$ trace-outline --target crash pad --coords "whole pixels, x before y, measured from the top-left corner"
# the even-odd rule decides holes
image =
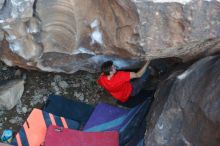
[[[56,115],[65,117],[66,118],[74,120],[80,122],[80,124],[84,125],[86,123],[94,109],[94,107],[92,106],[81,102],[68,99],[66,97],[54,95],[50,95],[47,100],[46,104],[43,110],[47,112],[52,113]]]
[[[66,128],[77,129],[79,128],[79,123],[75,121],[67,119],[63,117],[59,117],[41,110],[34,108],[36,109],[33,109],[29,116],[23,125],[23,126],[16,135],[11,144],[13,145],[24,146],[40,146],[44,141],[47,129],[50,125],[56,125],[61,126]]]
[[[119,136],[117,131],[105,132],[84,132],[76,130],[69,129],[56,126],[50,126],[47,131],[47,134],[46,134],[44,146],[118,146],[119,142]]]
[[[103,103],[98,104],[95,108],[84,128],[84,131],[90,132],[105,131],[117,130],[119,132],[120,136],[120,145],[122,145],[126,144],[136,136],[138,131],[141,127],[142,122],[145,118],[147,113],[148,113],[150,105],[153,99],[152,97],[148,97],[143,103],[138,105],[133,108],[127,110],[113,106]]]

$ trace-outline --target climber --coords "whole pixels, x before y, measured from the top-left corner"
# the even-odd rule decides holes
[[[133,72],[119,71],[116,70],[116,66],[113,63],[113,61],[107,61],[102,64],[101,69],[102,72],[98,80],[97,79],[98,84],[108,91],[112,96],[121,102],[125,102],[130,98],[128,97],[132,97],[138,94],[144,86],[144,85],[148,79],[150,74],[154,72],[154,70],[152,67],[148,67],[150,62],[151,61],[147,61],[143,67],[137,72]]]

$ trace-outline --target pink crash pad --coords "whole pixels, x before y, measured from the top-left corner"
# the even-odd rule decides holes
[[[118,146],[119,144],[119,135],[117,131],[103,132],[86,132],[75,130],[69,129],[51,125],[48,129],[46,134],[44,146]]]

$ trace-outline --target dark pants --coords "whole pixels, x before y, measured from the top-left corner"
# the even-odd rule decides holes
[[[139,78],[131,80],[132,87],[132,91],[129,99],[127,100],[129,101],[123,102],[117,101],[118,104],[123,106],[126,107],[131,108],[143,102],[149,98],[152,98],[154,94],[155,90],[142,90],[144,86],[144,85],[148,80],[151,72],[148,68],[144,73],[141,78]]]
[[[142,76],[142,77],[135,79],[131,80],[132,87],[132,91],[130,96],[135,96],[143,89],[144,85],[147,81],[149,78],[150,74],[150,70],[148,69],[147,68],[145,72]]]

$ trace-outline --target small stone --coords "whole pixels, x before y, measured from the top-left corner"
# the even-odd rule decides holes
[[[33,108],[34,104],[35,106],[34,102],[31,101],[30,104]]]
[[[8,121],[12,124],[15,124],[16,123],[16,119],[11,119]]]
[[[48,98],[47,96],[43,96],[43,101],[46,102]]]
[[[22,110],[23,113],[27,113],[27,108],[25,107],[23,107]]]
[[[85,100],[84,99],[84,95],[82,93],[74,92],[74,96],[81,101]]]
[[[80,85],[79,83],[75,83],[77,84],[72,84],[72,87],[76,88],[81,86]]]
[[[12,124],[16,124],[17,123],[21,124],[23,120],[21,119],[23,118],[17,116],[15,117],[14,117],[8,121]]]
[[[28,108],[28,112],[31,112],[32,110],[32,108]]]
[[[16,111],[19,115],[20,114],[22,113],[22,108],[20,106],[16,106]]]
[[[79,99],[80,101],[84,101],[84,96],[80,96]]]
[[[59,75],[55,75],[54,80],[56,82],[60,82],[62,79],[63,78]]]
[[[0,117],[5,113],[2,111],[0,111]]]
[[[22,108],[23,106],[21,100],[19,100],[16,106],[16,111],[18,114],[22,114]]]
[[[5,71],[9,68],[6,67],[3,67],[2,70]]]
[[[41,89],[40,89],[36,92],[39,94],[44,95],[48,93],[47,89],[45,88]]]
[[[65,89],[69,86],[67,82],[65,81],[61,81],[58,83],[59,87],[62,87],[60,88]]]
[[[56,84],[57,83],[53,82],[52,81],[51,86],[56,86]]]
[[[27,79],[27,75],[25,74],[23,74],[22,77],[23,80],[26,80]]]
[[[21,76],[21,72],[19,69],[17,71],[16,69],[15,76]]]
[[[96,102],[95,99],[92,99],[91,102],[94,103]]]
[[[35,106],[38,102],[38,100],[32,100],[30,103],[31,106]]]
[[[74,96],[77,98],[79,98],[81,94],[82,93],[74,92]]]
[[[34,98],[36,100],[41,98],[41,95],[35,95]]]
[[[60,92],[60,90],[58,86],[54,86],[54,90],[57,92]]]

